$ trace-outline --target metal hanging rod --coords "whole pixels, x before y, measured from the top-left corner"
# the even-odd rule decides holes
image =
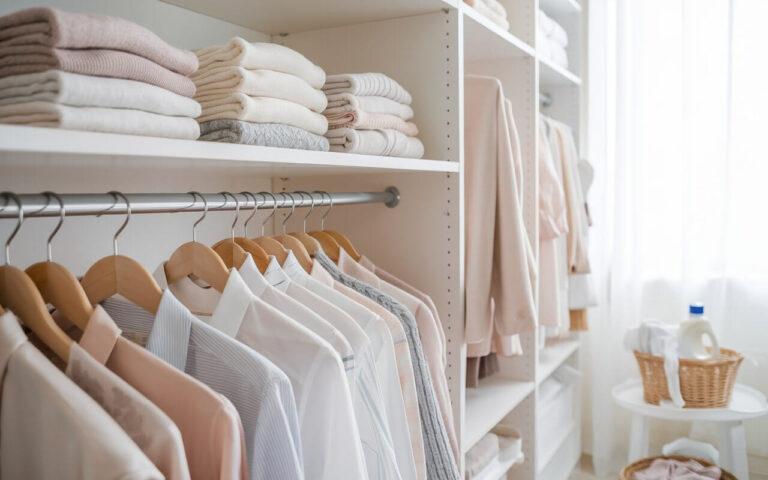
[[[238,200],[241,210],[252,209],[254,205],[254,194],[258,199],[258,209],[274,209],[275,199],[270,195],[259,195],[258,192],[238,193],[233,192],[232,195],[219,193],[206,193],[193,195],[189,193],[145,193],[125,194],[130,204],[132,214],[192,212],[203,211],[206,201],[209,212],[220,211],[235,211]],[[67,216],[123,215],[127,213],[126,204],[120,196],[105,194],[60,194]],[[312,192],[313,206],[345,205],[383,203],[392,209],[399,203],[400,195],[397,187],[389,187],[382,192],[330,192],[326,193]],[[34,217],[52,217],[60,215],[60,208],[57,202],[52,202],[43,194],[19,194],[25,218]],[[14,201],[0,197],[0,218],[18,218],[18,211]],[[312,202],[306,193],[286,192],[292,194],[296,208],[310,207]],[[275,193],[277,208],[290,208],[294,206],[292,201],[279,193]],[[201,195],[205,198],[205,202],[201,200]]]

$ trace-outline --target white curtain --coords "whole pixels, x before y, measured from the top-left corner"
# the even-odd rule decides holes
[[[768,111],[768,0],[592,0],[590,4],[589,117],[590,125],[589,158],[598,173],[589,200],[596,221],[591,233],[593,265],[599,290],[600,307],[592,310],[583,361],[586,367],[585,448],[592,453],[597,472],[604,475],[625,465],[629,416],[614,405],[610,392],[614,384],[639,375],[633,356],[621,348],[624,330],[648,318],[677,323],[687,315],[687,304],[697,301],[705,303],[707,316],[714,322],[721,344],[748,355],[738,379],[768,394],[768,123],[761,116]],[[748,443],[752,455],[768,456],[768,421],[748,423]],[[689,425],[652,424],[654,447],[688,433]],[[693,433],[708,438],[705,428]]]

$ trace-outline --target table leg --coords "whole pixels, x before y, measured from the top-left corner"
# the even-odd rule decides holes
[[[649,419],[642,415],[635,413],[632,417],[628,459],[628,463],[647,457],[649,453]]]
[[[740,421],[718,423],[720,456],[720,460],[721,466],[735,475],[740,480],[749,480],[747,453],[744,424]]]

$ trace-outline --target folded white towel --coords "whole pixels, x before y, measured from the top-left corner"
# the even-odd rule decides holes
[[[200,105],[195,100],[147,83],[124,79],[90,76],[55,70],[50,70],[43,72],[11,76],[0,79],[0,105],[7,105],[42,101],[80,107],[96,107],[130,109],[165,115],[195,118],[201,113]]]
[[[483,16],[487,18],[505,31],[509,31],[510,25],[508,21],[505,17],[500,15],[496,13],[496,11],[485,2],[480,0],[479,0],[474,3],[473,8],[479,13]]]
[[[564,47],[558,45],[551,42],[549,44],[549,57],[552,62],[562,67],[568,70],[569,64],[567,52]]]
[[[645,321],[639,326],[626,331],[623,344],[625,348],[664,358],[664,368],[670,397],[676,406],[683,407],[684,401],[681,395],[679,373],[678,338],[678,325],[668,325],[650,321]]]
[[[255,97],[273,97],[297,103],[319,113],[323,112],[327,105],[327,98],[321,90],[313,88],[303,79],[294,75],[270,70],[250,70],[240,67],[222,67],[213,68],[194,78],[196,89],[195,99],[202,101],[211,96],[233,93],[241,93]]]
[[[546,36],[550,35],[553,29],[554,21],[542,10],[540,8],[537,14],[538,26]]]
[[[360,96],[347,93],[328,95],[328,105],[324,114],[336,114],[350,112],[357,110],[364,111],[370,113],[377,113],[394,115],[404,120],[410,120],[414,115],[412,108],[408,105],[402,104],[388,98],[377,96]]]
[[[235,37],[225,45],[209,47],[196,51],[200,64],[197,74],[192,75],[194,79],[209,69],[224,66],[239,66],[252,70],[263,69],[276,71],[295,75],[305,80],[314,88],[321,88],[325,82],[326,76],[322,68],[314,64],[301,54],[287,47],[272,43],[250,43],[239,37]]]
[[[329,128],[352,128],[360,130],[380,130],[391,129],[399,131],[408,136],[414,136],[418,135],[418,128],[413,122],[407,122],[396,116],[388,114],[369,113],[361,110],[355,110],[349,112],[333,114],[324,113],[328,121]]]
[[[194,140],[199,137],[199,124],[192,118],[167,116],[138,110],[89,107],[76,107],[47,102],[31,102],[22,104],[0,106],[0,123],[19,124],[46,127],[55,127],[65,129],[173,138]]]
[[[550,39],[554,43],[563,47],[568,47],[568,35],[564,28],[557,22],[550,17],[543,11],[539,10],[538,14],[539,26],[546,37]]]
[[[487,7],[491,9],[495,14],[502,18],[507,19],[508,17],[508,13],[504,6],[497,0],[478,0],[485,3]]]
[[[343,93],[349,93],[362,96],[378,96],[385,97],[400,103],[410,105],[412,101],[411,95],[399,83],[382,73],[359,73],[355,74],[340,74],[328,76],[325,84],[322,89],[327,95],[331,95]]]
[[[336,128],[328,131],[326,135],[329,139],[331,151],[362,154],[414,158],[421,158],[425,151],[422,143],[417,137],[409,137],[396,130],[358,130],[347,128]]]
[[[231,119],[257,123],[273,123],[290,125],[322,136],[327,131],[328,121],[323,115],[313,112],[304,106],[296,103],[280,99],[268,97],[252,97],[239,93],[233,93],[210,98],[201,103],[202,113],[198,119],[199,123],[219,119]]]

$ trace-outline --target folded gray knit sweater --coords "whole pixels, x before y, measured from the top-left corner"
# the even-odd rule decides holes
[[[329,143],[327,138],[314,134],[302,129],[288,125],[271,123],[253,123],[230,119],[221,119],[204,122],[200,124],[201,133],[200,140],[233,143],[283,148],[323,151],[329,151]]]

